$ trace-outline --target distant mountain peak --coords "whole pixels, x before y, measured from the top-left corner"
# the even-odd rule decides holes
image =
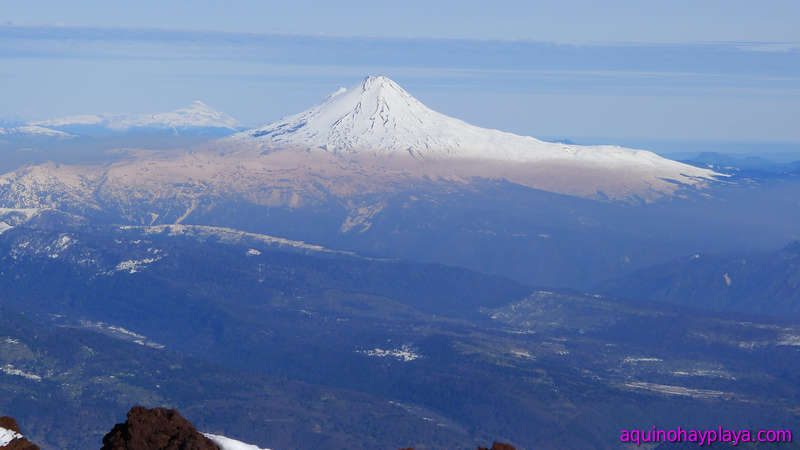
[[[191,112],[207,114],[212,115],[216,117],[225,117],[229,115],[216,110],[204,102],[200,100],[194,100],[191,104],[186,107],[177,109],[171,112],[176,113],[180,111],[185,112]],[[233,120],[238,126],[238,122],[234,119]],[[160,113],[163,114],[170,114],[168,113]]]
[[[323,102],[304,111],[264,126],[233,135],[230,140],[271,148],[313,149],[342,154],[370,153],[385,154],[409,154],[417,158],[459,158],[514,162],[542,162],[607,169],[638,168],[652,176],[687,181],[694,177],[709,178],[714,172],[663,158],[651,152],[608,145],[602,146],[582,146],[570,144],[546,142],[535,138],[475,126],[430,109],[395,82],[384,76],[368,76],[358,84],[348,89],[341,88],[326,98]]]
[[[142,153],[112,166],[67,166],[43,165],[26,168],[0,176],[0,197],[7,206],[17,208],[69,206],[79,210],[98,203],[97,189],[103,189],[123,203],[147,193],[155,203],[172,196],[187,205],[186,215],[173,217],[179,222],[194,210],[198,198],[211,192],[224,197],[235,193],[265,204],[298,207],[305,202],[319,202],[328,195],[350,197],[368,192],[386,192],[416,185],[421,180],[432,183],[471,183],[478,180],[502,180],[536,189],[591,198],[648,201],[673,194],[687,187],[705,188],[718,175],[711,170],[676,162],[647,151],[613,146],[585,146],[550,142],[472,125],[432,110],[392,80],[382,76],[365,77],[350,89],[338,89],[314,107],[259,128],[235,133],[197,152]],[[219,123],[217,112],[196,101],[187,107],[163,114],[107,117],[115,126],[124,127],[155,123],[169,125],[168,131],[181,134],[181,124]],[[352,227],[364,218],[354,218],[344,229]],[[145,216],[142,223],[153,223]]]
[[[284,146],[315,147],[337,153],[342,152],[347,153],[364,150],[414,151],[426,148],[441,147],[446,150],[447,145],[440,146],[425,128],[426,124],[439,122],[446,117],[429,109],[392,80],[383,76],[371,76],[365,78],[357,85],[349,89],[341,88],[331,94],[321,103],[305,111],[269,125],[240,134],[237,139],[257,138],[261,142]]]
[[[58,138],[62,139],[75,137],[74,135],[58,130],[52,129],[37,125],[22,125],[17,127],[7,128],[0,128],[0,136],[19,137],[35,137]]]
[[[196,100],[186,107],[167,112],[135,114],[93,114],[75,115],[30,123],[31,125],[57,128],[66,128],[76,126],[95,126],[116,131],[124,131],[136,128],[174,129],[203,128],[224,128],[233,130],[242,126],[237,120],[228,114],[215,110],[202,101]]]
[[[361,91],[364,93],[375,93],[375,95],[381,95],[385,97],[389,97],[393,95],[401,96],[416,101],[409,93],[398,84],[389,78],[384,76],[368,76],[364,78],[360,84]]]

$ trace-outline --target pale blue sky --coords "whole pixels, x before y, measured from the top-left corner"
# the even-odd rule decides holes
[[[177,1],[159,0],[116,1],[101,0],[81,1],[17,1],[1,0],[3,21],[26,25],[48,24],[121,27],[148,27],[259,33],[324,34],[343,36],[418,37],[447,37],[477,39],[523,39],[564,42],[648,42],[749,41],[800,41],[797,20],[800,15],[800,3],[795,0],[762,1],[742,0],[672,0],[668,1],[626,0],[493,1],[479,0],[330,1],[198,0]]]
[[[24,120],[91,112],[144,112],[174,109],[199,98],[253,126],[311,106],[340,85],[351,85],[367,74],[389,75],[431,107],[480,125],[538,136],[597,136],[651,138],[800,141],[800,29],[800,2],[681,1],[483,2],[458,1],[350,2],[178,2],[148,1],[0,2],[0,119]]]

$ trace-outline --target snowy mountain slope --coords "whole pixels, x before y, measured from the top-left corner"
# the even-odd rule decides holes
[[[131,129],[140,128],[173,129],[178,130],[192,128],[223,128],[233,130],[241,126],[239,122],[230,115],[217,111],[200,101],[195,101],[190,106],[163,113],[143,114],[100,114],[78,115],[40,121],[31,122],[30,125],[64,129],[77,126],[105,128],[114,131],[126,131]]]
[[[355,256],[354,252],[329,249],[318,245],[263,234],[251,233],[225,227],[175,224],[171,225],[139,226],[121,226],[120,231],[140,232],[146,235],[166,233],[170,236],[183,236],[203,240],[212,239],[217,242],[232,244],[246,244],[265,245],[278,248],[287,248],[305,251],[312,253],[325,253]],[[250,249],[256,254],[261,253],[256,250]]]
[[[655,171],[659,176],[688,182],[693,177],[708,178],[715,174],[711,171],[691,166],[660,157],[652,152],[613,146],[581,146],[546,142],[533,138],[495,130],[480,128],[437,112],[427,107],[390,79],[379,76],[365,78],[360,84],[349,89],[340,88],[320,104],[300,113],[262,127],[231,136],[232,141],[253,142],[266,147],[283,148],[290,147],[319,149],[334,153],[350,153],[371,152],[387,154],[406,153],[419,158],[463,158],[518,162],[552,162],[610,168],[642,169],[650,172]]]
[[[94,209],[98,208],[91,196],[96,184],[102,180],[103,173],[84,166],[67,166],[50,163],[35,166],[25,167],[5,175],[0,176],[0,207],[16,209],[38,209],[52,207],[62,208],[77,205]]]
[[[23,125],[9,128],[0,128],[0,137],[37,137],[60,138],[71,138],[76,137],[69,133],[37,125]]]
[[[16,226],[24,223],[30,220],[41,212],[39,209],[24,209],[0,208],[0,234],[12,229]]]
[[[265,151],[246,145],[232,145],[228,139],[206,149],[184,152],[130,152],[127,159],[107,165],[69,165],[49,163],[26,167],[0,175],[0,208],[53,208],[80,214],[105,211],[123,219],[122,223],[146,225],[181,223],[192,223],[192,215],[234,199],[268,207],[286,206],[293,209],[335,200],[352,206],[353,221],[372,210],[368,205],[362,205],[359,197],[429,187],[461,186],[466,188],[481,180],[503,180],[535,189],[594,199],[646,202],[676,195],[684,188],[702,188],[711,180],[698,176],[683,176],[683,169],[666,170],[660,165],[608,166],[583,162],[550,161],[522,162],[465,158],[415,158],[406,153],[394,155],[378,155],[358,153],[337,153],[291,149]]]

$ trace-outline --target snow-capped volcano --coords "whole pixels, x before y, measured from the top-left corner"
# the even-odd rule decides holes
[[[366,77],[360,84],[348,89],[340,88],[320,104],[300,113],[256,129],[233,135],[232,140],[253,141],[262,146],[277,148],[313,148],[335,153],[353,153],[372,152],[382,154],[408,153],[415,157],[430,158],[450,157],[521,162],[556,162],[585,164],[600,167],[622,167],[637,166],[660,170],[666,178],[710,177],[713,172],[668,160],[648,151],[629,149],[617,146],[583,146],[546,142],[533,138],[475,126],[432,110],[416,99],[395,82],[383,76]]]
[[[221,128],[233,130],[241,126],[237,120],[229,115],[218,111],[199,101],[195,101],[191,105],[168,112],[147,114],[96,114],[78,115],[48,120],[31,122],[30,125],[40,126],[61,129],[69,129],[73,127],[94,127],[103,128],[114,131],[125,131],[137,128],[148,128],[180,130],[194,128]]]
[[[305,111],[260,128],[242,132],[179,153],[173,150],[130,152],[130,157],[110,165],[59,165],[51,163],[25,167],[0,176],[0,205],[9,208],[50,208],[81,212],[112,207],[127,221],[140,224],[179,223],[194,213],[233,198],[268,207],[316,205],[334,198],[344,201],[357,197],[419,188],[422,183],[434,189],[445,186],[468,186],[484,180],[501,180],[540,190],[595,199],[646,202],[681,194],[684,189],[702,189],[718,175],[713,171],[676,162],[647,151],[613,146],[581,146],[547,142],[532,138],[474,126],[429,109],[387,77],[368,77],[352,89],[340,89],[321,103]],[[199,102],[189,109],[149,116],[100,117],[108,126],[120,128],[156,123],[173,125],[221,123]],[[379,212],[380,208],[353,206],[353,218],[349,217],[341,229],[350,229],[358,222]],[[50,125],[69,123],[65,120],[46,124]],[[83,123],[95,123],[90,116]]]

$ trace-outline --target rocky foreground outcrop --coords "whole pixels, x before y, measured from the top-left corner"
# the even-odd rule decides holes
[[[482,447],[478,447],[478,450],[515,450],[517,449],[513,446],[507,443],[494,442],[491,448]]]
[[[158,408],[148,409],[137,405],[128,412],[126,423],[116,424],[112,430],[104,436],[102,450],[220,450],[219,446],[196,430],[194,426],[175,410],[171,409]]]
[[[205,435],[197,431],[194,426],[174,409],[157,408],[149,409],[136,405],[128,412],[126,421],[115,425],[111,431],[103,437],[103,450],[267,450],[227,438],[210,434]],[[0,418],[0,450],[41,450],[38,446],[31,443],[23,436],[15,419],[5,416]],[[491,448],[479,446],[476,450],[515,450],[514,446],[506,443],[494,442]],[[412,447],[399,450],[414,450]]]
[[[39,450],[38,446],[31,443],[24,437],[15,419],[7,416],[0,417],[0,449],[5,450]]]
[[[516,448],[510,444],[506,443],[494,442],[490,448],[479,446],[476,450],[516,450]],[[399,450],[414,450],[414,448],[403,448]]]

